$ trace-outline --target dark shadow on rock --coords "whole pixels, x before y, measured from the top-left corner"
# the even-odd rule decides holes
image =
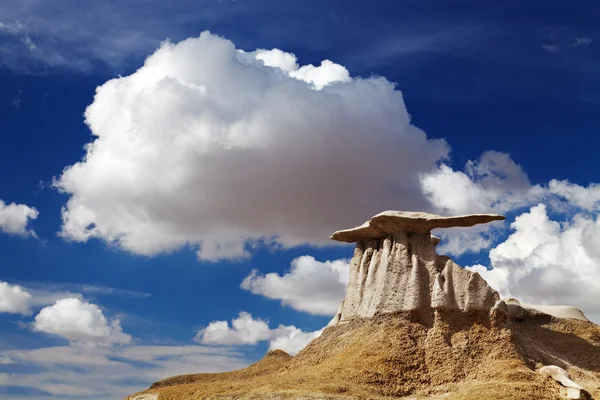
[[[512,322],[510,327],[513,331],[515,343],[522,354],[532,360],[547,365],[555,365],[566,369],[572,365],[589,371],[600,372],[600,347],[578,336],[573,332],[562,332],[545,326],[556,320],[548,315],[537,315],[520,322],[516,321]],[[578,321],[573,324],[588,324]]]

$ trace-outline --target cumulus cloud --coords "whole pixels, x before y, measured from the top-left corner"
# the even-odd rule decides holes
[[[488,151],[483,153],[479,160],[467,162],[464,172],[454,170],[443,163],[435,172],[422,174],[420,178],[422,188],[431,204],[442,211],[451,214],[485,213],[490,212],[503,213],[513,209],[526,206],[544,194],[543,189],[539,186],[533,186],[521,166],[514,162],[508,153]]]
[[[131,336],[123,332],[118,319],[115,319],[109,322],[104,315],[101,309],[97,305],[85,302],[77,298],[69,298],[56,301],[54,305],[43,308],[37,315],[33,324],[33,330],[61,336],[72,342],[107,344],[122,344],[127,343],[131,340]]]
[[[600,315],[600,305],[597,300],[600,296],[600,283],[596,277],[600,276],[600,252],[597,247],[600,236],[600,217],[593,218],[584,214],[577,214],[569,221],[561,223],[552,220],[548,217],[547,208],[544,204],[539,204],[517,217],[511,226],[514,231],[506,240],[490,251],[491,270],[479,264],[468,268],[478,272],[505,297],[516,297],[527,303],[537,304],[571,305],[582,308],[589,315]]]
[[[249,313],[241,312],[238,317],[232,321],[231,327],[227,321],[215,321],[210,323],[207,327],[200,330],[195,337],[196,341],[203,344],[228,345],[252,345],[264,341],[269,341],[269,349],[280,349],[292,355],[296,354],[312,340],[321,335],[322,330],[311,332],[304,332],[294,326],[288,326],[280,325],[274,329],[269,328],[268,322],[260,319],[254,319]]]
[[[556,180],[551,180],[548,185],[548,191],[552,194],[564,199],[566,202],[565,206],[569,206],[575,208],[580,208],[588,211],[592,211],[600,209],[600,185],[592,183],[586,187],[571,183],[565,180],[560,181]]]
[[[146,60],[144,66],[130,76],[113,79],[98,87],[93,103],[86,109],[85,120],[96,139],[86,146],[87,154],[82,161],[66,168],[54,185],[71,197],[63,211],[62,236],[77,241],[99,238],[134,253],[148,255],[171,251],[187,245],[197,249],[200,260],[248,257],[248,242],[269,242],[284,246],[327,243],[332,231],[353,225],[386,208],[422,209],[423,199],[417,174],[434,170],[436,162],[448,156],[449,146],[442,140],[428,140],[424,132],[412,126],[401,93],[386,78],[349,78],[344,67],[326,61],[319,67],[297,67],[294,55],[275,51],[239,52],[231,42],[204,31],[200,36],[175,44],[166,42]]]
[[[11,285],[6,282],[0,281],[0,312],[9,313],[18,313],[27,315],[31,313],[29,309],[32,295],[18,285]]]
[[[442,214],[458,215],[476,213],[503,213],[528,206],[546,195],[546,190],[540,186],[531,184],[527,175],[520,166],[506,153],[487,151],[477,160],[467,162],[463,171],[455,170],[443,163],[433,172],[421,174],[420,179],[422,189],[431,205]],[[461,228],[439,230],[434,233],[441,237],[442,241],[438,248],[439,252],[457,256],[469,252],[476,253],[493,245],[493,239],[504,226],[504,222],[495,222],[491,224],[482,225],[467,229]]]
[[[504,222],[493,222],[493,223],[466,228],[458,228],[440,229],[434,230],[434,234],[442,239],[436,250],[438,254],[445,254],[455,256],[459,256],[466,253],[478,253],[492,246],[497,235],[503,231]]]
[[[351,82],[352,80],[348,71],[346,68],[329,60],[322,61],[320,66],[316,67],[311,64],[300,67],[294,54],[284,52],[279,49],[266,50],[260,49],[252,53],[255,58],[264,62],[266,66],[279,68],[290,76],[299,80],[313,84],[314,88],[319,90],[332,83],[337,82]]]
[[[344,297],[349,277],[349,261],[345,259],[339,260],[320,262],[316,260],[311,256],[302,256],[292,260],[290,270],[282,276],[275,273],[261,275],[255,270],[242,282],[241,287],[254,293],[268,298],[280,300],[283,305],[287,305],[298,311],[304,311],[316,315],[334,315]]]
[[[39,214],[36,209],[26,205],[13,203],[7,205],[4,201],[0,200],[0,232],[17,235],[26,236],[35,236],[35,232],[28,229],[29,221],[37,218]]]
[[[520,165],[515,162],[507,153],[489,151],[482,154],[479,160],[467,162],[463,171],[453,169],[443,163],[433,172],[421,174],[420,179],[422,189],[432,207],[444,214],[493,213],[503,214],[528,208],[540,202],[544,202],[556,212],[566,215],[579,212],[594,212],[600,208],[600,185],[592,183],[587,186],[578,185],[565,180],[551,180],[546,184],[532,184]],[[442,239],[438,251],[457,256],[467,252],[478,252],[493,245],[493,239],[507,225],[501,222],[498,222],[466,229],[460,228],[435,231]]]

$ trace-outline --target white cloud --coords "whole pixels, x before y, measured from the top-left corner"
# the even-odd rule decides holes
[[[586,47],[592,44],[593,40],[592,38],[586,37],[573,37],[568,40],[570,42],[569,45],[571,47]]]
[[[230,327],[228,321],[216,321],[212,322],[205,328],[199,331],[196,338],[200,343],[209,344],[232,345],[251,345],[263,341],[270,340],[271,332],[267,322],[259,319],[255,320],[249,313],[242,312],[237,319],[234,319]]]
[[[539,186],[532,186],[521,166],[517,164],[511,159],[509,154],[492,151],[488,151],[483,153],[480,159],[476,161],[468,161],[465,168],[465,172],[456,171],[443,163],[436,172],[422,174],[420,178],[422,189],[433,206],[446,213],[458,215],[462,214],[495,212],[496,213],[503,213],[513,209],[526,206],[544,194],[543,189]]]
[[[194,339],[198,342],[204,344],[229,345],[252,345],[264,341],[269,341],[269,349],[280,349],[292,355],[296,354],[312,340],[321,334],[322,330],[311,332],[305,332],[293,326],[288,326],[280,325],[274,329],[270,329],[267,321],[259,319],[254,319],[249,313],[241,312],[238,318],[234,319],[230,327],[227,321],[215,321],[210,323],[207,327],[200,330]]]
[[[16,362],[12,359],[6,356],[1,356],[0,354],[0,365],[6,365],[15,364]]]
[[[313,340],[321,335],[324,329],[310,332],[305,332],[293,326],[280,326],[273,331],[275,331],[271,340],[269,349],[272,350],[279,349],[284,351],[291,355],[295,355],[303,349]]]
[[[600,282],[597,278],[600,274],[600,252],[597,247],[600,236],[600,217],[594,219],[583,214],[577,214],[569,221],[562,224],[549,218],[545,204],[539,204],[516,218],[510,227],[515,230],[505,241],[490,251],[491,270],[479,265],[468,268],[478,272],[505,297],[515,297],[531,304],[572,305],[581,308],[590,315],[600,315]]]
[[[282,276],[275,273],[259,275],[255,269],[242,283],[241,287],[254,293],[273,299],[281,300],[283,305],[287,305],[299,311],[303,311],[317,315],[334,315],[344,297],[349,277],[348,266],[348,260],[339,260],[320,262],[309,256],[303,256],[292,260],[290,271]]]
[[[31,294],[18,285],[12,285],[2,281],[0,281],[0,312],[9,313],[18,313],[28,315],[30,312],[30,308]]]
[[[293,54],[284,52],[279,49],[266,50],[260,49],[250,54],[257,59],[263,61],[265,65],[278,68],[285,72],[290,76],[299,80],[312,84],[314,88],[319,90],[330,84],[337,82],[351,82],[352,80],[348,71],[346,68],[329,60],[322,61],[320,66],[316,67],[311,64],[299,67],[296,56]]]
[[[463,171],[457,171],[443,164],[434,172],[421,174],[420,180],[422,188],[430,204],[439,212],[447,214],[496,213],[502,214],[529,207],[542,201],[548,204],[553,211],[565,214],[576,212],[592,212],[600,208],[600,185],[592,183],[585,187],[565,181],[552,180],[546,185],[533,185],[521,167],[511,159],[509,154],[487,151],[476,161],[468,161]],[[493,239],[505,225],[500,222],[467,229],[460,228],[436,231],[443,240],[437,250],[457,256],[467,252],[478,252],[493,245]]]
[[[97,305],[85,302],[77,298],[59,299],[54,305],[43,308],[34,319],[33,328],[36,331],[62,336],[73,342],[86,342],[104,344],[120,344],[127,343],[131,340],[131,336],[123,332],[118,319],[109,322]]]
[[[15,203],[7,204],[0,199],[0,232],[24,236],[35,236],[35,232],[27,228],[29,221],[37,218],[39,214],[36,209],[22,204],[17,204]]]
[[[559,45],[549,44],[543,44],[542,47],[545,51],[552,53],[557,53],[561,51],[561,47]]]
[[[565,199],[570,207],[574,207],[581,208],[588,211],[598,210],[600,207],[600,185],[592,183],[586,187],[571,183],[565,180],[560,181],[556,180],[551,180],[548,185],[548,191],[553,194]]]
[[[454,228],[435,230],[433,233],[442,239],[436,250],[437,254],[445,254],[455,256],[459,256],[465,253],[478,253],[485,249],[489,248],[494,244],[494,240],[497,234],[500,233],[503,226],[503,222],[495,222],[490,224],[466,228]]]
[[[455,215],[478,213],[504,213],[527,206],[544,197],[547,193],[541,186],[532,184],[520,165],[514,162],[509,154],[492,151],[483,152],[479,160],[467,162],[464,171],[457,171],[442,163],[437,170],[420,176],[421,187],[431,205],[440,213]],[[438,248],[438,252],[457,256],[469,252],[476,253],[493,245],[493,239],[504,225],[502,221],[466,229],[462,228],[445,229],[434,232],[443,239]]]
[[[63,211],[62,235],[77,242],[96,237],[134,253],[148,255],[172,251],[188,245],[198,250],[198,258],[208,260],[248,257],[247,244],[258,241],[288,246],[329,243],[330,232],[357,224],[385,208],[417,209],[424,202],[417,175],[435,169],[435,163],[448,155],[449,148],[443,140],[428,140],[424,132],[411,125],[400,91],[384,78],[346,79],[338,68],[325,62],[314,76],[315,69],[296,69],[291,57],[282,56],[270,67],[250,53],[237,52],[233,43],[206,32],[200,36],[176,44],[164,43],[135,74],[109,81],[100,87],[85,114],[87,123],[95,137],[82,161],[67,168],[54,184],[71,197]],[[292,78],[290,70],[300,75]],[[314,89],[328,82],[321,90]]]

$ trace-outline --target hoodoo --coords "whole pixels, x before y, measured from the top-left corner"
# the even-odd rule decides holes
[[[350,266],[350,274],[347,292],[338,312],[329,325],[335,325],[357,318],[370,318],[377,314],[397,312],[414,312],[424,315],[430,314],[435,310],[468,311],[490,311],[500,298],[497,292],[489,286],[479,274],[463,269],[447,257],[438,255],[434,249],[440,240],[429,232],[436,228],[466,227],[498,220],[505,220],[504,216],[492,214],[478,214],[448,217],[419,212],[386,211],[376,215],[359,227],[335,232],[330,238],[337,241],[357,243]]]

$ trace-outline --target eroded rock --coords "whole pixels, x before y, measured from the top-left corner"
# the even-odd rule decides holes
[[[447,257],[438,255],[435,250],[440,239],[430,234],[430,230],[437,228],[462,227],[504,219],[501,215],[482,214],[453,217],[446,217],[416,212],[386,211],[375,216],[359,227],[335,232],[330,238],[340,241],[357,243],[353,258],[350,265],[350,277],[345,299],[329,325],[334,325],[356,318],[370,318],[377,314],[403,311],[427,313],[434,310],[471,311],[490,311],[499,299],[498,293],[487,284],[479,274],[463,269]]]
[[[569,318],[589,322],[587,318],[581,310],[572,306],[533,305],[520,302],[513,298],[504,300],[507,304],[508,314],[514,319],[520,320],[524,318],[527,313],[540,313],[549,315],[558,318]]]
[[[588,399],[589,397],[587,393],[583,387],[570,379],[568,372],[562,368],[552,365],[540,368],[538,372],[551,378],[558,382],[565,387],[567,391],[566,398],[571,399]]]

